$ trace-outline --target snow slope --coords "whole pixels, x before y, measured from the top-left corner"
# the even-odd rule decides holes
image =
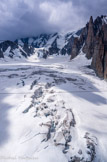
[[[7,62],[1,61],[0,64],[0,162],[35,162],[33,161],[42,162],[71,162],[82,161],[107,162],[107,156],[106,152],[107,148],[107,125],[106,127],[107,119],[107,82],[96,77],[94,71],[89,68],[91,60],[87,60],[84,54],[80,53],[74,60],[70,61],[68,56],[64,56],[50,57],[45,60],[32,57],[28,60],[20,62]]]

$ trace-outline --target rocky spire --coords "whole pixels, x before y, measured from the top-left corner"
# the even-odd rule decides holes
[[[91,66],[94,70],[96,73],[98,77],[102,78],[107,79],[107,20],[107,16],[105,16],[97,17],[95,21],[93,21],[93,17],[91,15],[89,22],[84,29],[85,36],[84,38],[86,39],[80,39],[83,38],[83,33],[81,34],[79,39],[75,40],[74,43],[71,55],[71,59],[77,56],[78,55],[81,48],[82,46],[83,48],[83,52],[86,53],[86,57],[89,59],[92,58],[92,61]],[[84,44],[84,48],[83,46]]]
[[[93,18],[91,15],[90,20],[88,26],[88,33],[85,45],[83,49],[83,50],[86,54],[86,56],[89,60],[93,55],[94,50],[93,52],[94,49],[94,27]]]
[[[98,76],[102,78],[107,79],[107,24],[104,24],[101,29],[96,36],[95,41],[94,52],[92,60],[92,65],[91,65],[92,67],[95,71]]]

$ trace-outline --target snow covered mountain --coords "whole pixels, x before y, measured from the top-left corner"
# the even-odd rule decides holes
[[[101,78],[107,79],[107,16],[103,16],[99,17],[99,16],[94,20],[94,22],[92,17],[91,17],[89,22],[87,23],[85,27],[80,30],[76,32],[71,32],[64,34],[60,33],[48,34],[42,34],[38,36],[18,39],[13,42],[11,41],[5,41],[0,43],[0,58],[4,58],[6,60],[10,59],[15,60],[20,60],[34,56],[33,59],[42,58],[46,58],[51,55],[71,55],[71,59],[75,58],[81,51],[81,50],[85,53],[87,58],[92,60],[90,67],[94,69],[97,75]]]
[[[107,18],[103,16],[93,21],[91,16],[89,23],[82,29],[77,32],[62,34],[57,33],[53,34],[42,34],[36,37],[28,38],[22,38],[15,41],[4,41],[0,43],[0,162],[77,162],[107,162],[107,82],[97,77],[100,71],[103,76],[106,75],[107,66],[107,49],[105,44],[107,43]],[[39,57],[46,58],[48,59],[39,59]],[[94,67],[92,70],[92,63]]]
[[[14,59],[18,58],[27,57],[27,53],[20,47],[22,46],[18,46],[15,42],[9,41],[4,41],[0,43],[0,58],[3,58],[8,59],[9,58]]]
[[[69,56],[71,53],[72,45],[75,37],[79,37],[80,33],[81,35],[82,28],[80,31],[65,34],[61,34],[57,33],[53,34],[42,34],[36,37],[27,38],[23,38],[19,39],[14,42],[10,41],[5,41],[0,43],[0,58],[7,58],[5,57],[13,58],[17,57],[15,58],[29,57],[30,55],[34,55],[34,54],[38,56],[38,57],[42,57],[46,58],[49,55],[54,55],[52,54],[60,55],[58,54],[64,55],[68,54]]]
[[[22,46],[25,50],[27,53],[26,48],[26,46],[31,46],[35,48],[41,48],[47,51],[48,53],[48,55],[59,54],[63,55],[67,54],[69,55],[71,54],[72,44],[75,37],[79,37],[79,36],[81,33],[82,29],[76,32],[69,33],[63,34],[58,33],[52,34],[42,34],[36,37],[28,38],[24,38],[14,41],[17,43]]]

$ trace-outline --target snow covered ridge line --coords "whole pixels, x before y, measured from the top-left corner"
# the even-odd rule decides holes
[[[0,43],[0,58],[4,58],[19,59],[26,58],[32,55],[34,55],[38,57],[46,58],[50,55],[69,55],[71,54],[72,44],[75,37],[79,37],[80,33],[81,33],[82,29],[76,32],[71,32],[64,34],[59,33],[49,34],[42,34],[36,37],[29,38],[25,38],[19,39],[14,42],[10,41],[5,41]]]

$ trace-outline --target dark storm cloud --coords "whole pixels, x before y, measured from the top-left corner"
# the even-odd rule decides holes
[[[91,14],[95,17],[102,14],[106,14],[106,12],[107,0],[0,0],[0,40],[9,39],[14,39],[22,37],[33,36],[46,32],[47,33],[59,31],[74,30],[80,28],[85,25],[89,18]]]
[[[79,7],[79,6],[83,8],[83,12],[81,14],[85,16],[86,18],[90,16],[91,14],[93,17],[97,17],[99,14],[99,16],[102,15],[106,15],[107,13],[107,0],[72,0],[72,2],[75,7]]]

